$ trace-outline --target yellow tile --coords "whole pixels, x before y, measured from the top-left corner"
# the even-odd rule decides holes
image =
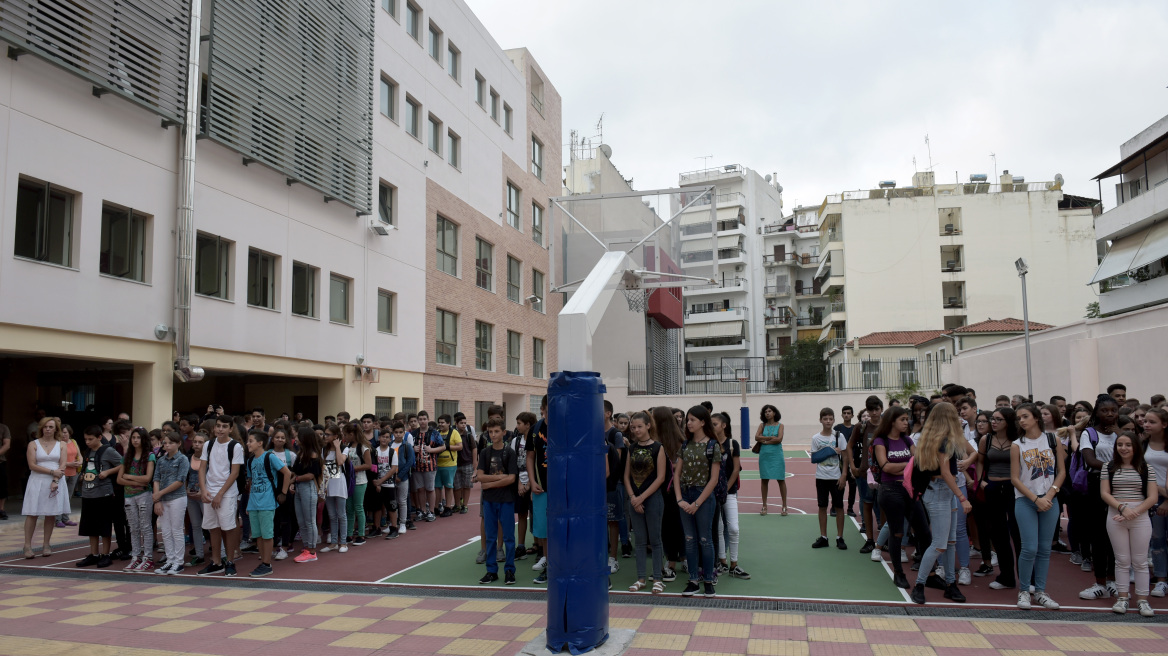
[[[128,604],[117,602],[89,602],[62,609],[71,612],[80,613],[101,612],[115,609],[124,606]]]
[[[1091,627],[1097,633],[1106,638],[1135,639],[1161,639],[1160,635],[1145,628],[1134,626],[1114,624],[1092,624]]]
[[[391,608],[408,608],[420,602],[419,598],[388,596],[382,596],[366,604],[366,607]]]
[[[537,638],[543,631],[543,629],[537,628],[529,628],[520,634],[516,641],[527,643]]]
[[[89,591],[67,596],[66,599],[82,601],[104,601],[114,599],[121,595],[120,594],[103,591]]]
[[[143,594],[168,595],[181,593],[192,589],[192,586],[186,585],[162,584],[164,585],[156,585],[136,592]]]
[[[463,656],[491,656],[508,643],[504,641],[473,639],[456,639],[438,651],[439,654],[443,654]]]
[[[752,620],[752,624],[756,625],[801,627],[806,625],[806,621],[805,616],[801,615],[767,612],[754,612]]]
[[[208,598],[225,599],[246,599],[262,593],[262,590],[231,589],[227,589],[208,596]]]
[[[937,647],[972,648],[980,648],[993,649],[992,645],[981,635],[969,633],[959,633],[925,632],[925,635],[932,646]]]
[[[159,608],[141,614],[139,616],[162,619],[178,619],[187,617],[204,609],[190,608],[179,606],[172,606]]]
[[[505,609],[511,603],[504,601],[495,601],[477,600],[475,601],[468,601],[455,608],[454,611],[477,612],[487,612],[496,613]]]
[[[31,595],[25,596],[18,596],[5,599],[0,599],[0,606],[20,607],[27,606],[31,606],[35,604],[54,600],[52,597],[48,597]]]
[[[380,649],[401,636],[393,634],[361,633],[352,633],[333,642],[328,646],[339,647],[346,647],[372,649]]]
[[[333,617],[323,621],[311,628],[317,629],[350,632],[357,632],[377,622],[379,620],[365,618]]]
[[[694,627],[693,636],[699,636],[729,638],[749,638],[750,627],[728,623],[716,622],[697,622]]]
[[[431,622],[443,616],[447,612],[439,610],[417,609],[408,608],[395,613],[386,619],[397,621],[420,622]]]
[[[173,606],[192,601],[198,597],[178,595],[165,595],[137,602],[143,605],[156,606]]]
[[[23,586],[42,585],[46,582],[45,579],[33,577],[34,578],[12,580],[9,584],[15,586]]]
[[[289,603],[310,604],[315,605],[324,604],[335,599],[340,596],[339,594],[323,593],[304,593],[288,599],[282,603]]]
[[[1064,652],[1056,650],[1017,650],[1003,649],[998,652],[1003,656],[1065,656]]]
[[[882,617],[862,617],[861,622],[864,629],[869,630],[919,632],[920,630],[913,619]]]
[[[107,590],[122,584],[119,582],[99,581],[95,581],[70,587],[73,589],[88,590]],[[115,594],[122,594],[120,593],[112,593]]]
[[[654,620],[677,621],[683,621],[696,622],[700,620],[701,611],[697,610],[674,608],[654,608],[649,614],[647,619]]]
[[[805,642],[797,641],[762,639],[749,639],[746,653],[752,656],[807,656],[809,652],[809,645]]]
[[[849,629],[830,627],[808,627],[808,641],[821,642],[860,643],[866,643],[867,639],[863,630],[859,629]]]
[[[483,625],[490,626],[529,627],[539,619],[540,615],[534,614],[504,613],[496,613],[482,623]]]
[[[121,619],[127,616],[108,613],[91,613],[70,618],[59,620],[59,623],[63,623],[86,626],[95,626]]]
[[[636,633],[630,647],[636,648],[655,649],[678,651],[683,651],[688,644],[689,636],[685,635],[659,634],[647,633]],[[657,610],[667,610],[665,609],[654,609]]]
[[[1017,622],[987,621],[974,621],[972,623],[979,632],[986,635],[1039,635],[1036,631],[1025,623]]]
[[[342,604],[329,604],[325,603],[308,607],[295,614],[301,615],[331,617],[336,617],[344,614],[357,608],[358,606]]]
[[[610,628],[619,629],[630,629],[635,630],[639,629],[643,621],[644,620],[633,618],[609,618]]]
[[[1053,636],[1047,638],[1054,646],[1061,650],[1068,651],[1111,652],[1120,652],[1124,651],[1110,641],[1104,638]]]
[[[738,654],[723,652],[688,651],[688,650],[683,653],[683,656],[739,656]]]
[[[276,602],[257,600],[249,600],[245,599],[243,600],[232,601],[216,607],[215,610],[238,611],[242,611],[246,612],[260,610],[265,608]]]
[[[154,625],[146,627],[140,630],[152,632],[181,634],[202,628],[211,624],[211,622],[179,619],[171,619],[171,620]]]
[[[263,625],[288,616],[284,613],[262,612],[249,612],[224,620],[226,623]]]
[[[460,623],[449,623],[433,622],[424,625],[413,631],[411,635],[438,637],[458,638],[472,629],[476,625]]]
[[[298,633],[303,629],[292,627],[259,626],[231,636],[232,638],[273,642],[288,638]]]
[[[932,647],[918,646],[911,646],[880,644],[874,644],[870,646],[873,652],[874,656],[937,656],[935,651]]]
[[[19,619],[33,616],[47,612],[50,612],[49,609],[38,608],[34,607],[14,607],[0,610],[0,619]],[[6,636],[5,640],[9,639]]]
[[[40,585],[32,585],[28,586],[13,587],[5,590],[0,590],[0,594],[9,596],[36,595],[57,590],[60,588],[51,587]]]

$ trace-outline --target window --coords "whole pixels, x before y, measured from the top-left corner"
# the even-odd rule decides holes
[[[544,340],[537,338],[533,338],[533,353],[532,357],[533,365],[533,377],[538,378],[544,378],[544,349],[545,345]]]
[[[396,333],[394,324],[395,314],[395,306],[396,296],[394,293],[381,289],[378,290],[377,325],[377,331],[385,333]]]
[[[508,299],[516,303],[521,303],[521,271],[522,267],[520,261],[508,255],[508,286],[507,293]]]
[[[476,70],[475,73],[475,95],[476,103],[481,107],[485,108],[486,84],[485,78]]]
[[[416,414],[419,407],[419,403],[417,398],[402,398],[402,412],[407,414]]]
[[[406,6],[406,31],[409,36],[420,43],[420,31],[421,11],[419,7],[412,2],[407,1]]]
[[[912,359],[901,359],[899,362],[899,379],[901,386],[911,385],[917,382],[916,360]]]
[[[438,269],[453,276],[457,276],[458,248],[458,228],[454,223],[443,217],[439,216],[437,222],[437,259]]]
[[[397,0],[382,0],[381,5],[384,11],[396,19],[397,15]]]
[[[429,26],[429,35],[428,50],[431,57],[437,62],[441,63],[441,52],[442,32],[432,22]]]
[[[196,238],[195,259],[195,293],[202,295],[224,299],[228,299],[229,281],[228,277],[230,260],[229,255],[230,243],[217,236],[202,233],[198,233]]]
[[[407,96],[406,100],[407,106],[406,125],[406,129],[409,134],[416,138],[420,138],[420,123],[421,105],[411,97]]]
[[[508,181],[507,186],[507,220],[509,225],[517,230],[520,229],[520,190]]]
[[[447,54],[447,71],[451,78],[458,82],[460,81],[460,50],[453,44],[448,41]]]
[[[542,246],[543,244],[543,208],[534,202],[532,204],[532,240]]]
[[[532,308],[536,311],[540,312],[544,312],[544,275],[542,272],[532,269],[532,294],[536,297],[532,304]]]
[[[480,370],[489,371],[493,371],[493,325],[476,320],[476,369]]]
[[[101,224],[100,260],[99,269],[102,274],[141,282],[145,282],[145,249],[147,216],[132,210],[103,204]]]
[[[866,360],[862,362],[862,381],[865,389],[876,389],[880,387],[880,361],[874,360]]]
[[[394,212],[396,188],[384,182],[379,182],[378,199],[378,216],[381,222],[390,225],[394,225]]]
[[[521,375],[520,355],[521,343],[521,335],[513,331],[508,331],[507,335],[508,339],[508,374],[517,375]]]
[[[375,399],[375,404],[374,413],[378,418],[383,417],[392,417],[395,413],[395,401],[394,397],[383,397],[377,396]]]
[[[294,261],[292,267],[292,313],[296,315],[315,318],[317,316],[316,295],[318,269],[309,265]]]
[[[445,414],[451,415],[452,416],[458,412],[459,412],[459,402],[456,400],[436,400],[434,417],[439,417]]]
[[[393,81],[383,76],[380,79],[380,112],[385,116],[395,121],[397,120],[396,111],[396,104],[397,86]]]
[[[440,156],[441,156],[442,122],[432,115],[428,116],[428,146],[431,151]]]
[[[452,131],[448,131],[447,138],[447,157],[449,164],[457,169],[460,168],[460,150],[461,140],[459,136]]]
[[[488,411],[490,407],[496,403],[492,401],[475,401],[475,413],[474,420],[476,424],[480,426],[486,422],[488,418]]]
[[[333,273],[330,277],[330,321],[337,323],[350,324],[351,279]]]
[[[508,104],[504,103],[504,129],[507,135],[512,135],[512,114],[513,116],[512,108]]]
[[[16,214],[15,256],[68,267],[72,265],[73,195],[49,184],[20,179],[18,190]]]
[[[499,121],[499,104],[500,96],[493,88],[490,91],[490,117],[497,122]]]
[[[543,145],[538,139],[533,136],[531,142],[531,171],[538,179],[543,180]]]
[[[457,365],[458,315],[438,308],[436,324],[436,361],[438,364]]]
[[[248,294],[247,303],[252,306],[275,309],[276,277],[276,256],[253,249],[249,249],[248,260]]]
[[[481,288],[489,291],[493,291],[493,245],[476,237],[476,285]]]

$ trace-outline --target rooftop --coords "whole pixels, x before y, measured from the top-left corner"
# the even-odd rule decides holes
[[[1023,320],[1009,317],[998,320],[991,319],[957,328],[951,331],[958,334],[979,333],[1018,332],[1022,332],[1025,328]],[[1037,322],[1030,322],[1030,330],[1035,331],[1053,328],[1055,326]]]
[[[859,338],[859,346],[916,346],[949,334],[1013,333],[1024,332],[1024,320],[1013,318],[1005,318],[997,320],[991,318],[984,321],[950,330],[887,331],[871,333]],[[1031,331],[1045,330],[1055,327],[1049,324],[1030,322]],[[854,346],[854,339],[847,342],[848,347]]]

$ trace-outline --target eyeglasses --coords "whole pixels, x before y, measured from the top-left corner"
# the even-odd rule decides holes
[[[990,421],[996,423],[1006,421],[1002,418],[996,417],[994,417],[990,419]]]

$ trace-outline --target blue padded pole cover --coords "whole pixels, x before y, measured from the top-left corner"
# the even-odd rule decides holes
[[[740,437],[739,441],[743,450],[748,450],[751,448],[750,417],[750,408],[746,406],[742,406],[740,412],[740,424],[737,431]]]
[[[555,372],[550,379],[548,401],[548,543],[547,648],[559,654],[566,646],[574,655],[599,647],[608,637],[609,619],[605,469],[607,450],[604,434],[602,395],[605,389],[597,372]]]

